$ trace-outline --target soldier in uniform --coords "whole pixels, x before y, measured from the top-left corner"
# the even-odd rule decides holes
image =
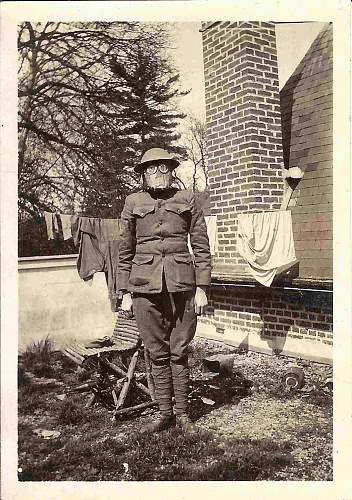
[[[173,187],[173,170],[180,164],[168,152],[160,148],[153,148],[146,152],[135,170],[141,174],[143,190],[127,196],[121,218],[121,233],[119,251],[118,284],[123,295],[121,307],[123,311],[133,311],[143,342],[150,352],[156,397],[161,417],[144,428],[143,432],[157,432],[176,425],[190,431],[195,430],[188,414],[189,375],[188,360],[188,346],[195,334],[197,315],[202,314],[207,303],[207,289],[210,284],[211,258],[205,220],[201,209],[196,205],[194,193]],[[188,249],[188,234],[194,255],[194,263]],[[172,402],[173,396],[175,400],[174,409]]]

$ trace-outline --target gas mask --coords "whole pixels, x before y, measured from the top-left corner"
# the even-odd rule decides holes
[[[166,161],[164,162],[160,162],[150,163],[143,171],[144,184],[145,184],[147,190],[166,190],[170,188],[173,180],[172,171],[172,166]]]

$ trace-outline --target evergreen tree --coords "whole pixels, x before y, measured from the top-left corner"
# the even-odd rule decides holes
[[[154,147],[161,147],[166,149],[181,158],[185,156],[185,148],[173,143],[179,139],[179,135],[175,131],[179,120],[184,118],[185,114],[178,111],[175,106],[178,98],[186,93],[179,90],[179,75],[174,73],[166,59],[149,46],[134,47],[129,55],[127,64],[116,59],[112,62],[111,69],[119,85],[118,92],[110,94],[111,106],[119,109],[114,133],[107,132],[100,140],[101,154],[101,162],[93,172],[83,203],[83,210],[107,216],[112,213],[119,213],[124,200],[124,196],[120,197],[116,184],[116,166],[122,166],[121,176],[124,185],[130,190],[137,189],[139,184],[139,179],[132,168],[139,162],[142,155],[147,149]],[[95,125],[99,136],[99,125]]]

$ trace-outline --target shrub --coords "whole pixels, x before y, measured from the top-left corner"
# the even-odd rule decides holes
[[[51,355],[53,351],[53,343],[51,339],[47,336],[46,338],[41,340],[32,342],[20,356],[21,365],[23,369],[31,372],[40,377],[49,377],[53,376],[54,372],[51,362]]]

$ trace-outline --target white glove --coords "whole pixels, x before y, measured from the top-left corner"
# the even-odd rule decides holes
[[[196,289],[195,297],[194,302],[195,311],[196,315],[201,315],[203,314],[208,303],[208,301],[206,293],[204,288],[197,286]]]
[[[122,302],[120,308],[123,311],[128,312],[126,313],[132,314],[132,307],[133,303],[132,302],[132,298],[131,293],[127,292],[123,294]]]

